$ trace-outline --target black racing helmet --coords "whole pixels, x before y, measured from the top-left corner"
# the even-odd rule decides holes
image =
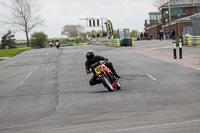
[[[93,51],[88,51],[86,54],[87,61],[88,60],[92,60],[94,58],[94,54]]]

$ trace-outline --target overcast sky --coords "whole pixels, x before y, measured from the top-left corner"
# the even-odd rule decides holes
[[[144,21],[149,18],[148,13],[150,12],[159,11],[153,4],[155,0],[38,0],[38,5],[39,3],[41,17],[43,18],[44,22],[43,26],[38,27],[32,30],[31,34],[34,32],[38,32],[42,31],[47,34],[49,38],[57,37],[61,37],[61,32],[64,26],[68,24],[75,25],[79,24],[85,26],[86,26],[86,21],[80,20],[78,19],[83,18],[106,18],[112,22],[114,30],[121,28],[130,28],[128,29],[133,30],[143,31],[144,27]],[[25,39],[25,35],[22,31],[15,34],[15,39]],[[4,28],[0,30],[0,34],[1,36],[6,33],[11,28],[4,26]],[[98,28],[85,27],[87,31],[100,29]],[[0,12],[5,12],[5,8],[2,8],[1,4]],[[1,20],[1,15],[0,18]]]

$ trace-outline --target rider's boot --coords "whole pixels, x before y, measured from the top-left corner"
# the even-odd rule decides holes
[[[115,72],[113,73],[116,78],[121,78],[121,76],[120,76]]]
[[[100,80],[96,80],[96,84],[101,84],[103,82]]]

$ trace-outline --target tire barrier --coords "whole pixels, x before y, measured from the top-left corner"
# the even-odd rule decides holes
[[[187,46],[200,46],[200,36],[183,36],[183,44]]]
[[[133,38],[125,38],[127,39],[123,39],[121,42],[121,46],[133,46]]]

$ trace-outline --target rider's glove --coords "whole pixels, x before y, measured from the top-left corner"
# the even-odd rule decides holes
[[[105,58],[105,61],[108,61],[108,58]]]

